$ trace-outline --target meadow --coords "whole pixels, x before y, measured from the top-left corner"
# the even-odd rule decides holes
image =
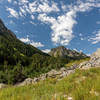
[[[63,80],[51,79],[46,79],[45,81],[41,81],[35,84],[26,86],[20,87],[9,86],[9,88],[1,89],[0,92],[0,100],[100,100],[100,68],[93,68],[86,70],[76,69],[75,73],[71,74],[67,77],[62,79]]]

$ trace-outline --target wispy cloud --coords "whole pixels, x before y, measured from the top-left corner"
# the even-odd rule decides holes
[[[13,10],[15,9],[9,8],[7,6],[6,10],[7,8],[7,12],[8,10],[10,14],[10,17],[13,17],[18,18],[19,16],[16,10]]]
[[[56,12],[60,11],[56,3],[54,2],[52,2],[51,7],[48,0],[40,0],[41,3],[40,3],[37,1],[35,1],[31,3],[29,3],[29,7],[30,11],[29,9],[30,13],[38,12],[39,13],[45,13]]]
[[[96,44],[100,42],[100,31],[99,29],[95,37],[89,39],[92,40],[92,44]]]
[[[28,37],[26,38],[20,38],[21,41],[25,43],[29,43],[30,41]]]
[[[36,47],[44,47],[44,45],[40,42],[35,42],[33,41],[29,44]]]
[[[36,18],[32,15],[31,14],[31,19],[34,20]]]
[[[98,24],[100,24],[100,21],[95,22]]]
[[[43,45],[41,42],[34,42],[34,41],[29,39],[27,35],[27,38],[19,38],[22,42],[27,43],[35,47],[44,47],[44,43]]]
[[[20,3],[24,4],[30,2],[27,0],[19,0],[20,2]]]
[[[8,0],[9,3],[13,2],[11,1],[13,0]]]
[[[45,53],[49,53],[50,51],[50,49],[41,50]]]
[[[20,16],[25,16],[26,14],[26,10],[25,12],[24,8],[20,7],[20,12],[22,15]]]

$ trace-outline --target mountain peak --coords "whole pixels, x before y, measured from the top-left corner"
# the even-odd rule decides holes
[[[16,36],[11,30],[7,29],[2,20],[0,18],[0,35],[6,35],[4,36],[8,35],[7,36],[9,35],[16,38]]]
[[[75,58],[76,57],[77,58],[78,57],[83,58],[87,57],[84,53],[75,51],[76,50],[72,50],[64,47],[64,46],[60,46],[52,49],[51,50],[49,53],[51,56],[58,57],[64,57],[64,58],[68,57]]]
[[[0,18],[0,33],[6,31],[7,29],[4,24],[2,20]]]

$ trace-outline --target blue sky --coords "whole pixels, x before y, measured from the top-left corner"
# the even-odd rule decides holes
[[[32,45],[46,52],[47,52],[52,48],[63,45],[64,46],[67,48],[74,49],[79,51],[83,51],[84,53],[89,54],[93,53],[98,48],[100,48],[100,0],[0,0],[0,17],[4,22],[7,27],[13,31],[20,40],[24,42]]]

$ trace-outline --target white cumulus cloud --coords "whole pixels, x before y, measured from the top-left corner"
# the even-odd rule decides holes
[[[52,38],[51,36],[52,41],[56,44],[58,43],[64,45],[68,45],[71,40],[72,40],[73,36],[72,31],[73,33],[72,29],[73,27],[76,23],[76,20],[75,22],[74,18],[76,15],[77,14],[73,11],[70,11],[64,15],[60,16],[57,17],[57,19],[53,17],[50,17],[45,14],[40,14],[38,17],[38,19],[46,23],[50,23],[51,24],[52,34]]]
[[[68,45],[73,38],[74,34],[73,36],[73,28],[76,23],[77,25],[76,16],[77,18],[77,13],[80,12],[86,12],[91,10],[95,7],[100,7],[100,3],[97,2],[93,0],[87,0],[87,2],[83,2],[79,0],[78,0],[76,5],[70,4],[72,5],[64,5],[63,3],[62,8],[65,12],[63,15],[59,15],[57,18],[49,16],[45,13],[41,14],[39,14],[38,19],[39,20],[47,24],[48,23],[49,23],[52,30],[51,40],[52,40],[54,44]]]

